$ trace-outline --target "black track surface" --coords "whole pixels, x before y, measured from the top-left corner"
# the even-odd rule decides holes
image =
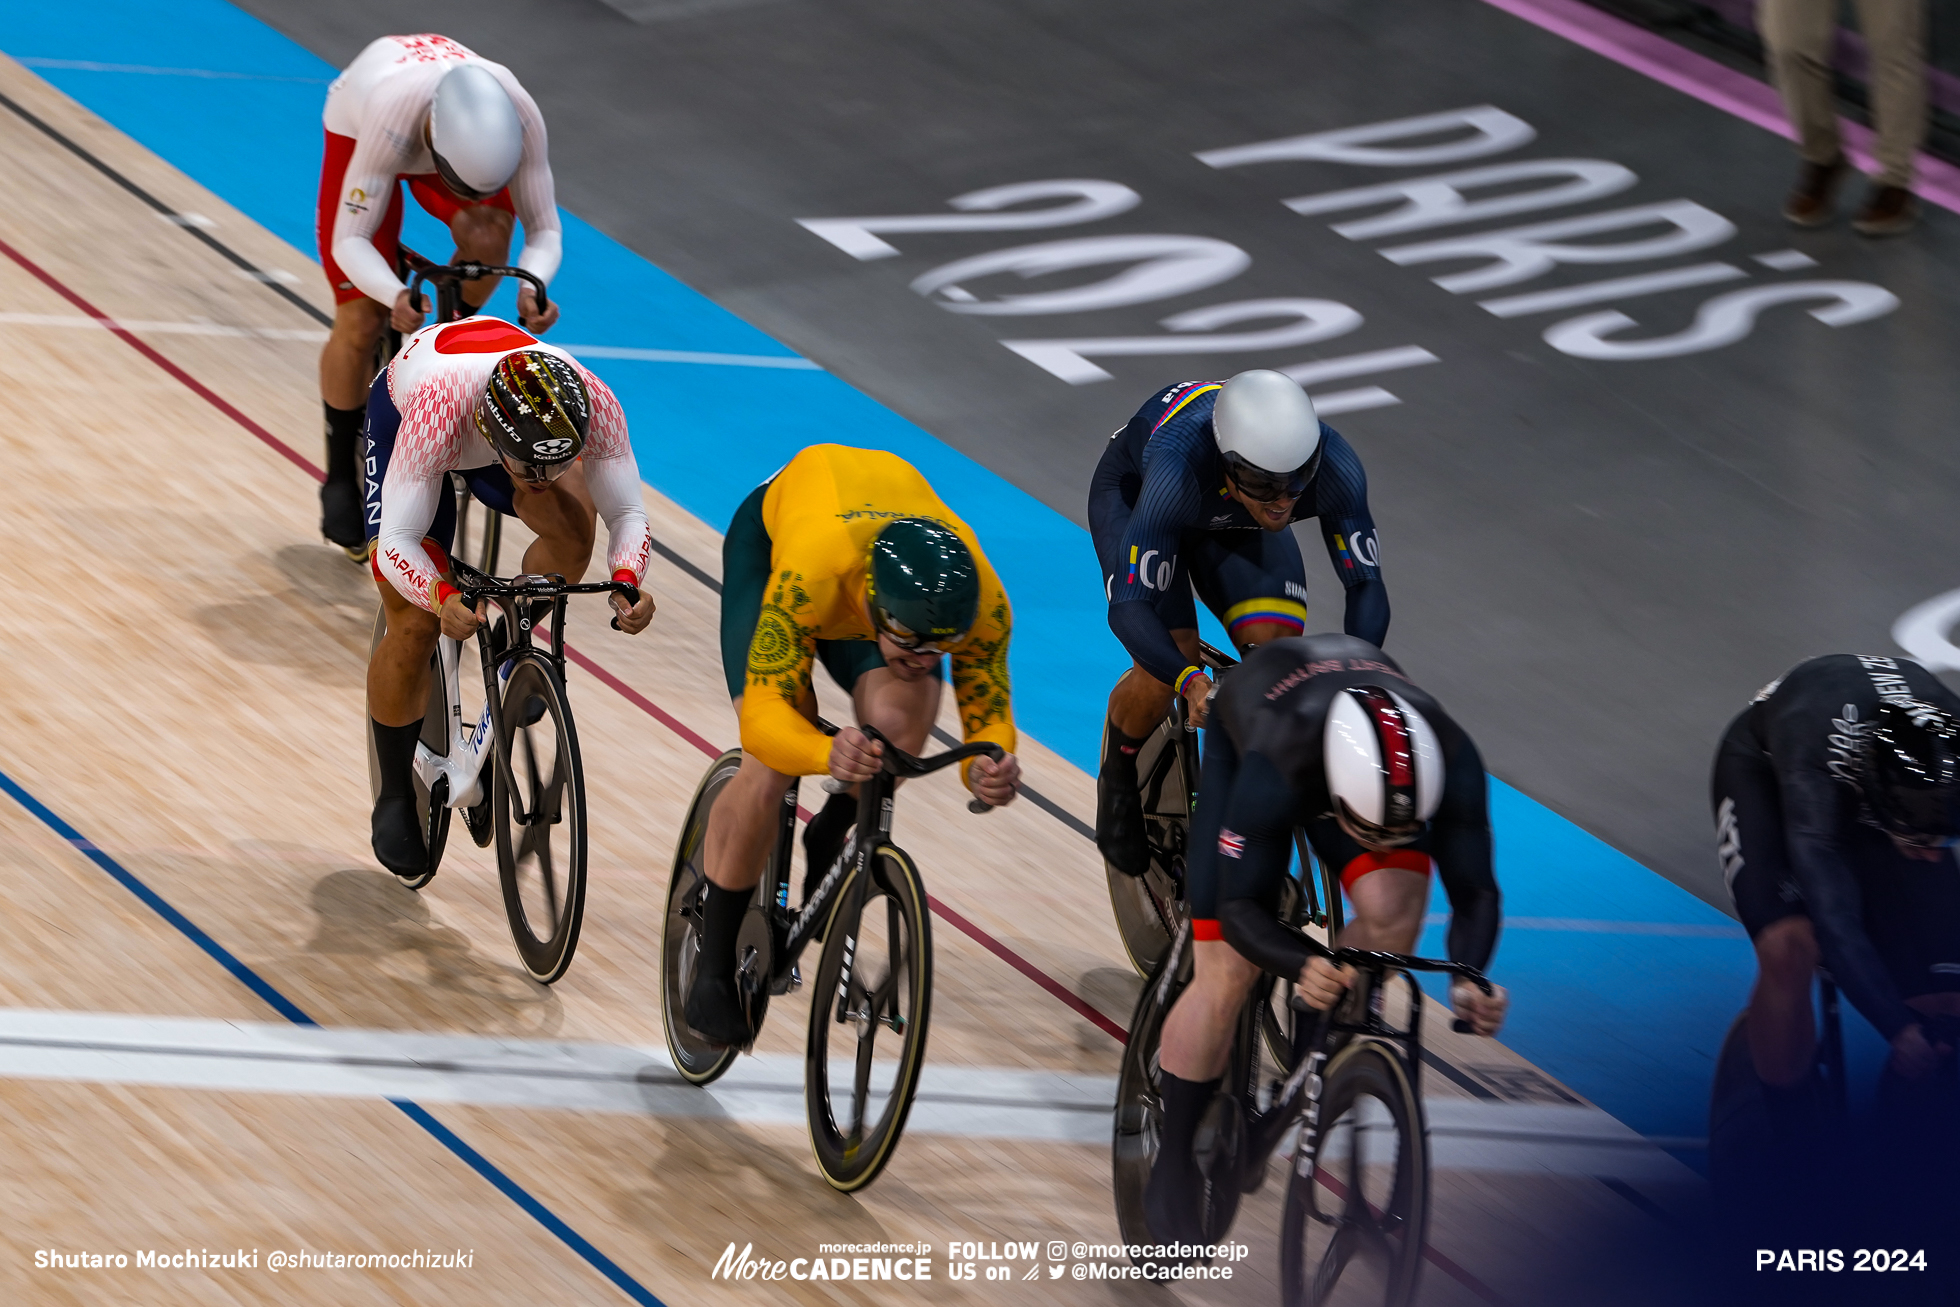
[[[1404,403],[1333,418],[1367,463],[1395,618],[1388,645],[1473,733],[1496,774],[1724,908],[1712,852],[1705,779],[1716,738],[1752,691],[1802,657],[1830,650],[1888,651],[1891,621],[1911,604],[1960,584],[1956,523],[1960,224],[1941,210],[1905,239],[1870,243],[1843,225],[1799,234],[1776,217],[1796,161],[1787,143],[1487,6],[1460,0],[1233,0],[979,0],[958,6],[895,0],[380,0],[242,0],[243,6],[337,64],[382,32],[441,31],[512,67],[546,110],[561,204],[1078,521],[1101,441],[1163,381],[1416,344],[1443,361],[1319,388],[1383,384]],[[1699,201],[1739,227],[1725,245],[1656,262],[1557,270],[1508,294],[1719,259],[1752,273],[1740,286],[1817,277],[1879,283],[1904,301],[1889,317],[1833,330],[1789,304],[1766,312],[1748,339],[1720,351],[1655,362],[1586,361],[1556,352],[1539,337],[1550,320],[1620,306],[1656,335],[1681,329],[1718,286],[1503,321],[1429,281],[1472,263],[1395,267],[1375,251],[1387,245],[1680,198]],[[1214,171],[1193,152],[1490,102],[1536,126],[1536,142],[1480,163],[1563,156],[1618,161],[1642,179],[1621,194],[1582,205],[1362,243],[1295,213],[1280,199],[1437,171],[1288,163]],[[961,317],[912,292],[911,279],[944,262],[1024,243],[1119,232],[1182,233],[1227,239],[1252,255],[1252,268],[1225,284],[1174,299],[1063,317]],[[1355,333],[1304,350],[1103,361],[1116,380],[1072,388],[999,346],[1001,338],[1154,335],[1163,316],[1208,303],[1282,296],[1330,298],[1366,315]],[[1135,188],[1143,204],[1092,226],[1029,232],[893,236],[900,257],[861,264],[797,226],[795,218],[945,212],[946,199],[983,187],[1050,178],[1102,178]],[[1311,561],[1317,626],[1338,624],[1338,595],[1324,564]],[[1822,266],[1774,273],[1750,257],[1793,247]]]

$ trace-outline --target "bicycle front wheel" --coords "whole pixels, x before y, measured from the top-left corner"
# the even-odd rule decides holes
[[[442,858],[451,821],[446,784],[439,782],[443,791],[432,800],[431,791],[418,772],[413,778],[418,814],[428,857],[426,871],[418,877],[397,877],[405,888],[420,890],[434,877]],[[440,757],[448,755],[448,695],[443,663],[439,653],[431,656],[431,683],[419,741]],[[369,766],[371,803],[380,793],[380,772],[374,744],[372,723],[363,716]],[[386,609],[377,609],[371,635],[370,658],[386,633]]]
[[[668,892],[662,942],[661,998],[668,1048],[679,1074],[690,1083],[703,1086],[722,1076],[740,1054],[739,1048],[706,1039],[687,1025],[684,1012],[687,995],[694,980],[701,950],[699,934],[706,896],[705,851],[710,813],[720,794],[739,772],[743,755],[739,749],[727,751],[713,762],[700,784],[689,809],[676,850]]]
[[[925,890],[916,867],[901,849],[881,844],[870,860],[871,879],[859,904],[855,869],[838,889],[814,982],[806,1070],[806,1098],[814,1155],[826,1181],[843,1193],[861,1189],[877,1177],[897,1145],[915,1093],[926,1044],[931,994],[932,948]]]
[[[1284,1207],[1281,1231],[1283,1301],[1286,1307],[1405,1307],[1415,1298],[1426,1236],[1430,1174],[1426,1119],[1401,1057],[1379,1041],[1364,1039],[1346,1045],[1324,1072],[1317,1142],[1310,1149],[1303,1130]]]
[[[586,885],[587,828],[581,763],[571,716],[552,664],[542,656],[519,657],[503,689],[495,744],[497,755],[492,801],[499,870],[508,919],[520,958],[532,978],[547,985],[562,977],[571,964],[581,924]]]

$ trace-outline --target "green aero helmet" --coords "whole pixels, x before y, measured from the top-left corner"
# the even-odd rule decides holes
[[[940,524],[921,518],[898,518],[884,525],[872,544],[867,571],[867,596],[874,628],[904,647],[937,653],[960,643],[975,623],[979,601],[979,577],[973,556],[958,535]]]

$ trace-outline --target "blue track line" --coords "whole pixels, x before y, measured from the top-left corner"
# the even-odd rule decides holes
[[[752,487],[806,444],[828,441],[886,449],[912,461],[981,537],[1015,604],[1012,667],[1016,719],[1031,735],[1092,775],[1098,766],[1103,705],[1111,679],[1131,661],[1108,629],[1088,533],[1016,486],[714,303],[572,213],[564,213],[565,263],[552,288],[566,315],[558,330],[565,339],[598,342],[610,353],[604,374],[631,418],[641,475],[684,509],[719,530]],[[1494,777],[1491,812],[1506,913],[1527,918],[1630,923],[1631,932],[1519,930],[1503,936],[1494,973],[1514,994],[1505,1043],[1635,1129],[1664,1138],[1699,1135],[1706,1126],[1708,1080],[1728,1022],[1745,1001],[1755,964],[1731,919]],[[34,61],[41,76],[307,256],[313,246],[324,80],[338,70],[226,0],[87,0],[60,6],[0,0],[0,49]],[[440,251],[446,234],[414,204],[406,204],[405,239]],[[735,356],[767,361],[743,367],[701,367],[702,360]],[[196,72],[168,76],[110,71],[123,66]],[[1437,930],[1420,947],[1440,947]]]
[[[297,1025],[316,1026],[320,1024],[143,882],[2,771],[0,789],[168,922],[276,1011]],[[387,1099],[577,1254],[634,1301],[649,1307],[664,1307],[663,1302],[504,1172],[418,1104],[408,1100]]]

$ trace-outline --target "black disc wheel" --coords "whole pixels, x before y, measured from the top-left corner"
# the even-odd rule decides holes
[[[1307,1144],[1312,1117],[1303,1130],[1283,1211],[1281,1233],[1283,1302],[1289,1307],[1404,1307],[1415,1298],[1427,1227],[1430,1177],[1427,1132],[1421,1107],[1400,1057],[1383,1043],[1363,1039],[1349,1044],[1333,1057],[1324,1075],[1315,1143]]]
[[[552,664],[542,656],[520,656],[502,690],[492,802],[498,862],[507,915],[519,956],[530,975],[543,984],[555,983],[571,965],[582,919],[586,884],[586,816],[581,764],[573,724]]]
[[[1137,771],[1149,856],[1148,869],[1143,877],[1131,877],[1105,862],[1106,877],[1114,915],[1127,954],[1139,975],[1153,974],[1188,915],[1183,892],[1187,835],[1191,808],[1191,786],[1183,768],[1184,753],[1175,747],[1175,734],[1183,728],[1168,722],[1159,725],[1138,750]]]
[[[418,877],[396,877],[408,889],[420,889],[433,878],[440,864],[450,826],[452,810],[446,804],[447,782],[437,781],[442,792],[432,804],[430,790],[419,773],[414,778],[417,809],[428,859],[425,872]],[[437,756],[447,756],[449,741],[446,733],[447,713],[447,689],[441,657],[432,654],[430,687],[420,740]],[[369,766],[371,802],[380,795],[380,772],[374,744],[372,722],[363,716]],[[385,608],[377,611],[371,634],[370,655],[379,646],[386,630]]]
[[[860,903],[855,869],[837,892],[811,994],[811,1018],[806,1071],[806,1097],[814,1154],[824,1178],[835,1188],[848,1193],[868,1185],[886,1164],[900,1137],[916,1089],[926,1043],[931,993],[932,953],[926,895],[916,867],[902,850],[880,845],[871,860],[871,878]]]
[[[735,1061],[741,1050],[705,1038],[687,1025],[684,1014],[686,998],[695,976],[700,954],[700,930],[707,887],[705,857],[709,817],[717,797],[738,772],[743,758],[740,750],[731,750],[715,760],[699,785],[688,812],[675,853],[667,900],[662,942],[661,999],[668,1047],[678,1073],[691,1084],[704,1085],[720,1077]]]

